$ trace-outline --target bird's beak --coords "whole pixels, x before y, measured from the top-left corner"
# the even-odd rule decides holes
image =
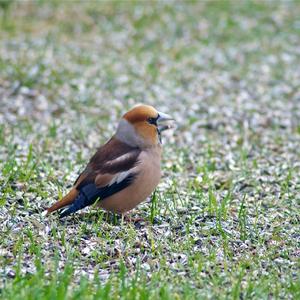
[[[172,128],[173,126],[166,124],[162,124],[167,121],[171,121],[173,120],[174,122],[174,117],[173,119],[170,115],[160,112],[158,112],[158,118],[157,120],[158,130],[161,132],[168,129]]]

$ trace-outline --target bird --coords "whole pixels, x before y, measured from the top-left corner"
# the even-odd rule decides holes
[[[107,211],[122,215],[134,208],[149,197],[157,186],[161,178],[161,165],[162,145],[161,132],[173,127],[167,121],[175,120],[168,114],[160,112],[150,105],[139,104],[124,114],[119,123],[115,133],[104,145],[100,146],[96,152],[91,158],[83,171],[76,180],[73,186],[67,195],[47,209],[44,213],[48,215],[58,210],[61,210],[59,217],[64,218],[88,206],[95,204]]]

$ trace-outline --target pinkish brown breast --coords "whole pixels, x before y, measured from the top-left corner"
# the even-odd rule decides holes
[[[140,203],[144,201],[154,190],[158,184],[160,180],[161,176],[161,146],[156,146],[142,151],[139,157],[139,162],[134,169],[138,174],[134,181],[130,186],[119,192],[105,199],[98,202],[100,207],[108,211],[119,213],[123,213],[128,211],[136,207]]]

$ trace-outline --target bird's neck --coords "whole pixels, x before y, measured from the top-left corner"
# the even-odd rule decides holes
[[[158,145],[149,142],[139,135],[136,131],[133,125],[125,119],[121,119],[118,126],[115,136],[115,138],[116,138],[122,142],[127,144],[132,147],[138,147],[142,149],[145,148],[150,148],[155,147]],[[159,145],[159,140],[158,143]]]

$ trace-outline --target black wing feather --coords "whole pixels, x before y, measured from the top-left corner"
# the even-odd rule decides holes
[[[70,206],[60,214],[60,219],[74,213],[79,210],[87,206],[94,204],[99,197],[101,201],[102,200],[122,190],[130,185],[133,181],[136,175],[137,174],[129,174],[125,179],[118,183],[116,182],[109,186],[99,188],[98,189],[94,183],[87,184],[82,187],[81,188],[79,193],[72,205]]]

